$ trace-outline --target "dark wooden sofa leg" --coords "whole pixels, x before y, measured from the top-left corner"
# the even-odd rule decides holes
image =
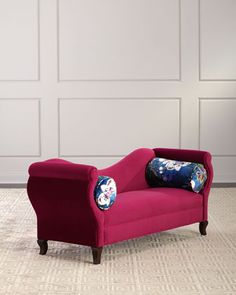
[[[199,223],[199,230],[201,235],[207,235],[206,229],[208,224],[208,221],[203,221]]]
[[[37,240],[37,242],[40,248],[40,252],[39,253],[40,255],[44,255],[46,254],[48,249],[48,245],[47,240]]]
[[[103,248],[104,247],[91,247],[92,249],[93,260],[93,264],[100,264],[101,260],[101,256]]]

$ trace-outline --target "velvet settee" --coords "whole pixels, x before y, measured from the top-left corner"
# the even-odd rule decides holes
[[[99,170],[95,166],[77,164],[60,159],[52,159],[32,164],[29,169],[29,178],[27,187],[28,195],[37,216],[37,241],[40,247],[40,254],[46,254],[48,247],[48,240],[60,241],[92,247],[93,264],[100,264],[102,250],[104,246],[121,241],[196,223],[199,223],[199,228],[201,235],[206,235],[206,229],[208,222],[208,197],[212,181],[213,173],[211,162],[211,155],[205,151],[157,148],[152,149],[141,148],[134,151],[115,164],[105,169]],[[204,188],[199,194],[186,190],[178,188],[157,187],[155,188],[149,187],[145,178],[146,164],[156,156],[176,160],[196,162],[204,165],[208,176]],[[94,200],[94,189],[99,175],[106,175],[111,177],[115,180],[117,187],[117,195],[116,202],[109,210],[103,211],[98,208]]]

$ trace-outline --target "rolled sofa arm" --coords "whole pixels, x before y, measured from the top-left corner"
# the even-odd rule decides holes
[[[94,199],[94,190],[98,177],[97,168],[93,166],[78,164],[59,159],[52,159],[46,161],[38,162],[31,165],[29,169],[29,179],[27,185],[27,189],[28,195],[37,216],[38,230],[38,239],[47,240],[53,240],[98,247],[103,245],[103,234],[104,214],[97,206]]]
[[[93,177],[97,177],[97,168],[93,166],[88,165],[76,164],[65,160],[59,159],[52,159],[44,161],[33,163],[29,168],[29,175],[35,177],[55,178],[62,179],[78,179],[88,181],[92,179]]]
[[[213,171],[212,162],[211,164],[212,157],[210,153],[206,151],[198,150],[177,149],[161,148],[155,148],[154,151],[157,157],[161,157],[170,159],[175,160],[193,162],[199,163],[203,164],[207,172],[207,180],[205,184],[204,188],[200,193],[203,195],[204,199],[204,205],[203,220],[207,220],[208,206],[208,198],[213,178]]]
[[[206,151],[197,150],[177,149],[159,148],[155,148],[154,151],[157,157],[161,157],[174,160],[185,161],[199,163],[203,164],[207,172],[207,181],[204,188],[203,192],[205,193],[209,193],[210,187],[212,183],[213,177],[213,169],[211,161],[212,157],[210,153]]]
[[[204,164],[202,163],[210,162],[211,160],[211,155],[209,152],[205,151],[197,150],[179,149],[159,148],[155,148],[154,151],[156,155],[156,156],[176,160],[193,162],[200,163]]]

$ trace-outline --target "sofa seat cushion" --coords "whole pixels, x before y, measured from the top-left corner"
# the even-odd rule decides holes
[[[105,223],[105,227],[125,223],[156,216],[159,215],[171,214],[171,213],[193,209],[202,207],[203,202],[203,198],[201,194],[197,194],[193,192],[182,189],[176,188],[149,188],[143,190],[133,191],[121,193],[117,195],[116,202],[108,211],[104,212]]]

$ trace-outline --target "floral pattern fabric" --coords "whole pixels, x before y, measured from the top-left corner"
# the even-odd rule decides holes
[[[171,187],[182,188],[193,191],[197,193],[201,191],[207,178],[207,174],[205,169],[203,165],[198,163],[186,162],[167,159],[161,158],[155,158],[147,164],[146,175],[146,179],[150,186],[155,187],[159,186],[164,187]]]
[[[112,206],[115,201],[117,192],[116,184],[113,178],[111,178],[107,176],[99,176],[98,179],[97,183],[95,187],[94,193],[95,201],[98,207],[102,210],[107,210]]]

